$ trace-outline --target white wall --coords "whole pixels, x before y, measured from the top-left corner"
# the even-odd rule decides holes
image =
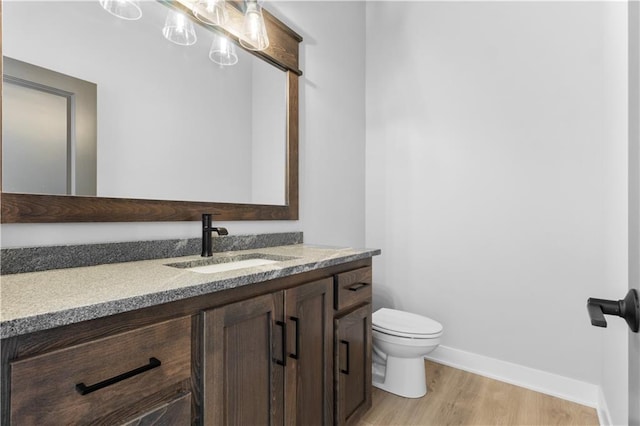
[[[218,224],[227,227],[232,234],[260,232],[304,231],[306,243],[354,246],[364,246],[364,101],[364,3],[270,2],[265,6],[306,37],[301,47],[301,69],[305,72],[300,81],[300,221],[227,222]],[[196,222],[175,223],[45,224],[2,224],[2,247],[142,240],[161,238],[192,238],[200,236],[200,225]]]
[[[301,147],[300,164],[304,172],[301,178],[301,194],[305,241],[334,245],[364,244],[365,130],[364,98],[365,94],[365,2],[292,1],[288,2],[270,2],[269,6],[289,25],[304,38],[301,53],[303,75],[300,84],[301,99],[307,99],[301,105],[301,140],[305,141]]]
[[[613,115],[623,109],[622,87],[614,82],[627,76],[618,51],[609,50],[625,32],[611,27],[621,16],[603,13],[610,5],[593,2],[429,2],[373,2],[367,4],[367,131],[366,246],[381,247],[384,255],[376,259],[374,303],[424,314],[443,322],[445,346],[590,383],[601,384],[603,352],[601,332],[590,325],[585,307],[587,297],[604,293],[609,278],[620,284],[624,278],[622,250],[625,241],[623,188],[618,186],[625,176],[624,132],[618,131],[621,120]],[[604,295],[619,299],[625,293],[614,290]]]

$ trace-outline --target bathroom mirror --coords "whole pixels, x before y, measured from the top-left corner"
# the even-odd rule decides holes
[[[3,2],[3,55],[23,60],[96,83],[98,103],[97,196],[87,196],[14,193],[2,192],[2,222],[160,221],[175,220],[198,220],[203,212],[216,213],[216,220],[263,220],[298,219],[297,167],[298,51],[299,36],[264,10],[265,20],[271,41],[270,47],[264,52],[249,52],[237,47],[240,66],[220,67],[210,61],[207,54],[214,34],[206,25],[196,25],[198,43],[194,46],[176,46],[162,39],[161,31],[165,16],[171,10],[189,11],[187,2],[141,2],[144,17],[139,21],[121,21],[109,15],[95,2],[48,2],[29,2],[31,10],[24,13],[23,31],[53,33],[46,25],[58,25],[71,30],[57,32],[55,42],[43,47],[45,37],[33,37],[39,45],[30,49],[16,34],[18,2]],[[242,11],[237,3],[228,6],[232,23],[241,21]],[[98,40],[84,34],[92,30],[104,34]],[[74,45],[85,46],[82,53],[68,52]],[[136,40],[131,28],[136,25],[143,30]],[[3,150],[3,166],[11,160]],[[221,31],[234,39],[233,29]],[[155,59],[165,53],[171,54],[170,59]],[[48,22],[40,22],[37,16],[44,16]],[[130,134],[124,131],[132,127],[137,129]],[[33,7],[40,7],[36,17]],[[127,51],[122,44],[134,47]],[[97,62],[110,63],[110,68]]]

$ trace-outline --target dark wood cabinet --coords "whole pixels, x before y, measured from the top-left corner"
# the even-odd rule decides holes
[[[203,392],[204,396],[203,417],[204,425],[255,425],[282,424],[284,405],[283,383],[284,373],[283,366],[285,357],[283,343],[285,326],[282,320],[283,314],[282,291],[223,306],[204,312],[204,373]]]
[[[166,389],[169,394],[184,388],[191,375],[191,318],[180,318],[43,354],[11,362],[11,423],[17,425],[101,424],[120,424],[138,413],[158,404],[158,392]]]
[[[125,423],[124,426],[187,426],[191,424],[191,393],[180,393],[176,398],[168,402],[164,403],[148,412],[141,415]]]
[[[285,311],[288,327],[288,355],[285,388],[286,423],[301,425],[331,425],[333,414],[333,280],[329,278],[293,288],[285,291]]]
[[[331,423],[333,394],[332,387],[332,279],[325,279],[220,307],[204,312],[204,424],[209,425],[253,425],[280,424],[320,425]]]
[[[372,376],[371,355],[371,304],[365,304],[335,321],[336,391],[336,407],[335,412],[336,424],[354,424],[371,406]]]
[[[340,274],[335,275],[335,289],[336,293],[335,306],[337,310],[334,322],[335,390],[335,421],[336,425],[355,424],[372,405],[372,349],[371,322],[372,318],[371,297],[372,274],[370,266]]]

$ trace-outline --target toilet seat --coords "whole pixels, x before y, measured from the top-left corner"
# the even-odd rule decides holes
[[[443,331],[443,326],[438,322],[423,316],[407,312],[386,308],[382,308],[372,314],[372,328],[382,333],[394,336],[418,339],[430,339],[440,337]]]

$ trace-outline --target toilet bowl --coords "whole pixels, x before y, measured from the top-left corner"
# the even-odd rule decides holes
[[[418,398],[424,396],[427,392],[426,380],[423,357],[435,349],[440,343],[440,339],[443,333],[443,328],[441,324],[427,317],[407,312],[386,308],[382,308],[373,313],[372,322],[373,356],[373,385],[390,393],[409,398]]]

